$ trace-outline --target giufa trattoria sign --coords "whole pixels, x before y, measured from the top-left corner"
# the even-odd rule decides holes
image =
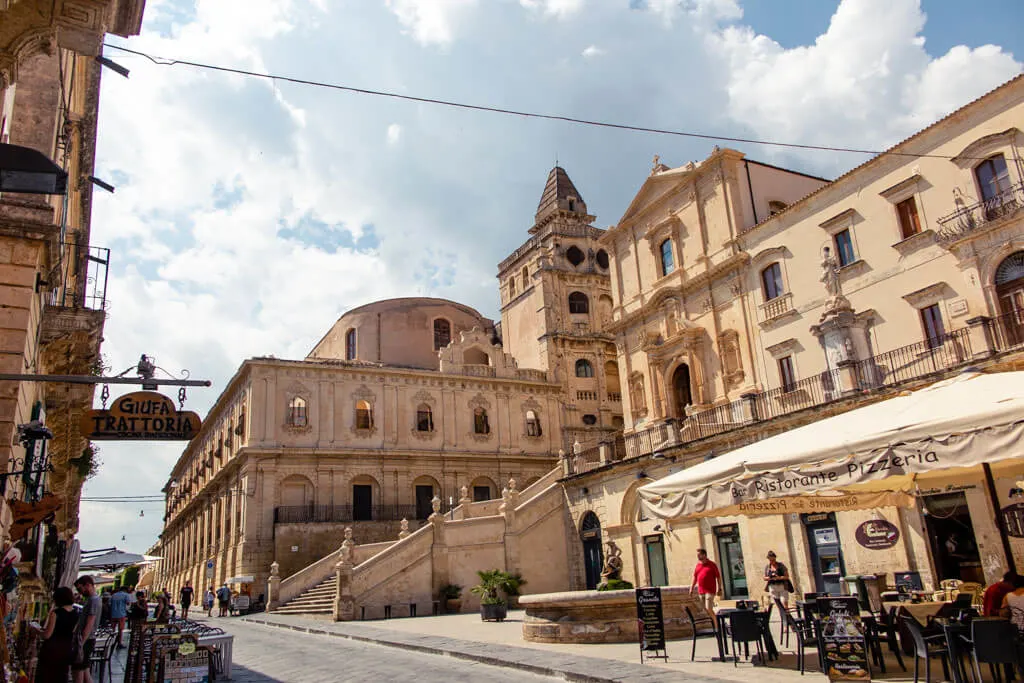
[[[82,435],[89,440],[190,440],[197,434],[201,426],[201,420],[198,414],[192,411],[179,411],[170,397],[156,392],[142,391],[127,394],[115,399],[109,410],[90,410],[81,420]]]

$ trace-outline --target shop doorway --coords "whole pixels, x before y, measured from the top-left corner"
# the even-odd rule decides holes
[[[719,564],[723,583],[723,591],[726,599],[740,599],[748,597],[748,588],[742,549],[738,528],[736,524],[713,527],[713,533],[715,537],[718,551]]]
[[[661,534],[644,537],[645,554],[646,554],[648,569],[648,582],[650,586],[664,586],[668,585],[667,567],[665,556],[664,540]]]
[[[845,572],[840,539],[834,513],[801,514],[806,531],[810,553],[810,558],[815,580],[815,591],[837,595],[841,594],[841,580]]]
[[[926,496],[922,498],[924,506],[924,517],[938,581],[950,579],[981,583],[985,582],[978,549],[965,493],[961,492]]]
[[[588,512],[584,515],[581,525],[580,538],[583,545],[585,581],[587,590],[595,589],[600,582],[603,565],[603,556],[601,544],[601,528],[599,519],[594,512]]]

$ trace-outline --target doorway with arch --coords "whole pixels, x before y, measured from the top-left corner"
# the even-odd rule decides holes
[[[679,419],[687,418],[686,407],[692,404],[691,379],[689,366],[682,362],[673,372],[671,381],[672,391],[672,406],[673,416]]]
[[[582,519],[580,529],[580,537],[583,547],[585,581],[587,590],[595,589],[601,580],[601,572],[603,568],[603,556],[601,540],[601,527],[600,520],[594,512],[588,511]]]
[[[1014,346],[1024,343],[1024,251],[1017,251],[1006,257],[996,269],[994,279],[1001,323],[999,327],[1006,344]]]

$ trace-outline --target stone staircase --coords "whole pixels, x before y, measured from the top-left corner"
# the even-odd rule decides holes
[[[294,599],[275,609],[275,613],[284,614],[299,614],[330,619],[332,617],[333,605],[335,597],[335,587],[336,579],[333,574],[312,588],[304,592]]]

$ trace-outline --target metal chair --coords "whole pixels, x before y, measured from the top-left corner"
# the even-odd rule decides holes
[[[794,634],[797,640],[797,648],[796,652],[798,664],[801,675],[805,674],[805,649],[808,643],[812,643],[816,641],[812,620],[798,620],[787,610],[780,610],[780,617],[786,622],[787,628],[787,633],[786,646],[788,647],[788,635],[790,632]]]
[[[692,644],[691,661],[695,661],[695,657],[697,642],[697,638],[705,636],[712,636],[718,639],[718,633],[710,617],[702,617],[700,621],[708,624],[708,626],[698,627],[698,621],[695,617],[689,606],[684,606],[685,611],[691,626],[692,632]]]
[[[1010,622],[1000,619],[987,619],[977,618],[971,621],[971,652],[976,680],[980,683],[982,679],[979,663],[988,663],[993,680],[998,682],[1002,680],[1000,669],[996,664],[1002,664],[1020,667],[1021,663],[1016,627]]]
[[[743,643],[749,654],[749,643],[754,641],[760,661],[766,662],[762,645],[763,636],[757,613],[752,610],[738,610],[730,614],[730,630],[732,641],[732,653],[734,657],[734,667],[738,661],[736,647],[738,643]]]
[[[112,672],[111,661],[116,643],[116,633],[113,637],[109,636],[102,640],[97,640],[89,661],[90,665],[90,669],[98,671],[98,683],[103,683],[108,676],[112,679]]]
[[[914,678],[915,683],[919,682],[920,659],[925,659],[925,669],[926,683],[930,683],[930,662],[933,657],[941,657],[945,679],[949,680],[950,676],[949,669],[949,653],[944,634],[925,636],[919,622],[911,616],[903,616],[903,622],[912,639],[914,646],[915,663]]]
[[[885,609],[878,613],[874,626],[875,634],[879,642],[884,641],[887,645],[889,649],[895,656],[902,670],[907,672],[907,668],[903,660],[900,646],[898,638],[899,631],[897,613],[897,607],[891,607],[886,613]],[[882,670],[884,673],[884,663]]]

